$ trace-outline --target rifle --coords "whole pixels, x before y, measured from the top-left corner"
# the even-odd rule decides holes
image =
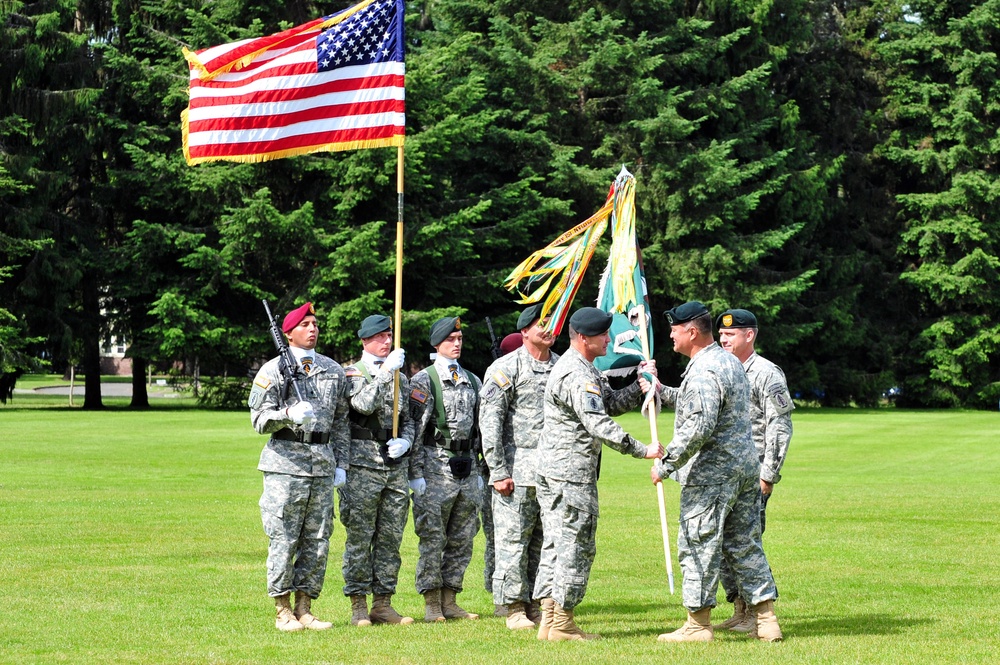
[[[299,401],[304,401],[299,382],[298,365],[291,353],[283,334],[272,314],[267,300],[263,298],[262,302],[269,322],[270,335],[278,353],[279,361],[279,369],[286,382],[291,384]]]
[[[493,359],[495,360],[501,357],[502,353],[500,347],[500,343],[495,334],[490,317],[486,316],[485,319],[491,340],[490,351]]]

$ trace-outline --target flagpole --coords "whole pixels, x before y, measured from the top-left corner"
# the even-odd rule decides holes
[[[665,562],[670,592],[673,596],[675,589],[674,579],[665,504],[663,484],[658,482],[656,485],[662,537],[665,557]],[[648,323],[645,308],[643,308],[639,329],[643,354],[646,359],[650,359],[650,346],[648,338]],[[652,442],[659,442],[656,410],[650,407],[648,415]],[[652,381],[650,390],[655,390],[656,381]]]
[[[397,216],[396,239],[396,270],[394,320],[393,326],[394,334],[394,348],[399,349],[401,345],[401,310],[402,288],[403,252],[403,221],[404,199],[404,145],[399,145],[397,151]],[[393,428],[393,439],[398,437],[399,396],[400,386],[399,369],[395,369],[394,374],[393,413],[392,430]]]

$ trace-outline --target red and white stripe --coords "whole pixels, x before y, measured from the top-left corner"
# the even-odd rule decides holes
[[[262,161],[311,152],[402,145],[405,132],[405,63],[391,62],[343,67],[325,72],[318,72],[316,39],[320,32],[309,24],[293,36],[286,33],[214,47],[190,56],[190,102],[183,118],[185,156],[189,164],[220,160],[241,161]],[[210,78],[212,71],[225,71]]]

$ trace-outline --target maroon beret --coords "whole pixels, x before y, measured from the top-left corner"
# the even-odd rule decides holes
[[[286,334],[291,332],[307,315],[315,315],[315,311],[311,302],[308,302],[303,305],[289,312],[285,317],[282,324],[282,329]]]
[[[515,350],[523,345],[523,338],[520,332],[511,333],[504,337],[500,344],[500,349],[503,355],[505,355]]]

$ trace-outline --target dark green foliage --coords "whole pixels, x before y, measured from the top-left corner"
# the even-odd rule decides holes
[[[654,312],[689,299],[755,310],[761,323],[761,350],[784,367],[794,393],[829,405],[874,405],[896,384],[909,404],[993,406],[1000,395],[999,329],[993,313],[1000,305],[996,157],[999,0],[960,3],[781,0],[762,2],[446,0],[408,4],[402,342],[414,363],[426,363],[428,325],[443,314],[463,316],[467,366],[482,373],[490,359],[486,315],[500,336],[512,331],[520,308],[500,282],[515,264],[597,210],[623,163],[637,178],[638,228]],[[91,379],[99,345],[111,335],[127,339],[135,367],[174,368],[195,379],[204,403],[235,406],[254,365],[272,354],[260,300],[266,297],[277,316],[308,299],[314,302],[322,325],[320,350],[345,362],[361,353],[355,330],[364,315],[394,311],[397,220],[395,149],[320,154],[259,164],[184,164],[178,116],[187,104],[188,69],[181,52],[266,34],[345,8],[347,1],[189,0],[173,3],[54,1],[40,4],[4,3],[0,26],[0,349],[26,357],[46,351],[57,366],[85,362]],[[656,324],[657,352],[666,380],[675,381],[685,360],[670,351],[666,324]],[[601,247],[575,304],[592,303],[607,249]],[[88,407],[100,407],[99,390],[88,390]]]

